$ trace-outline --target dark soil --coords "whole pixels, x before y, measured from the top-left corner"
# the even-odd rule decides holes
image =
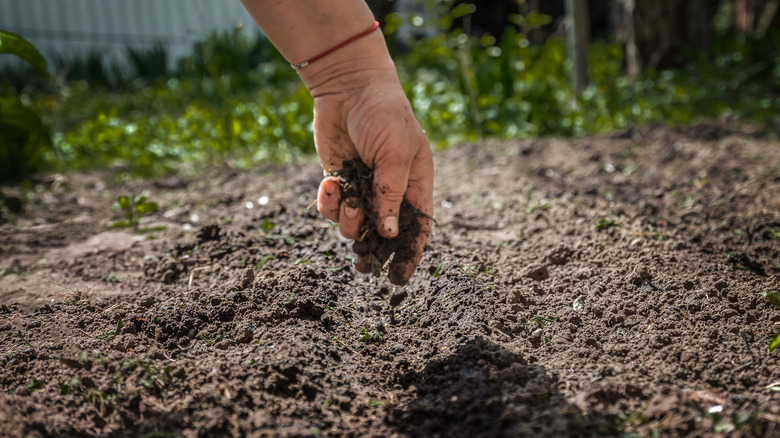
[[[392,255],[393,261],[398,266],[405,266],[414,261],[415,254],[412,248],[412,244],[420,234],[421,228],[420,221],[421,213],[404,199],[402,202],[398,216],[399,232],[395,238],[389,239],[382,237],[376,230],[377,215],[374,209],[375,187],[373,179],[373,173],[359,158],[343,162],[343,168],[335,173],[339,176],[342,193],[342,202],[354,202],[353,208],[357,207],[368,213],[368,220],[364,221],[360,230],[360,239],[354,241],[352,248],[353,252],[360,257],[365,257],[368,261],[372,274],[377,277],[388,270],[383,268]],[[402,286],[408,283],[393,272],[389,273],[388,278],[393,284]]]
[[[320,179],[315,162],[243,173],[205,170],[199,177],[117,182],[107,173],[56,175],[41,181],[26,207],[28,214],[0,226],[0,436],[626,436],[780,436],[780,353],[766,350],[780,326],[780,310],[768,304],[761,293],[780,289],[780,155],[777,143],[708,126],[678,131],[663,129],[632,130],[611,137],[470,144],[436,154],[436,226],[418,271],[404,288],[353,270],[351,245],[313,210],[307,210]],[[162,208],[142,221],[143,227],[166,226],[164,231],[142,234],[110,229],[112,202],[118,195],[145,191]]]

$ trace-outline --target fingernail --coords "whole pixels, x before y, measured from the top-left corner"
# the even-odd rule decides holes
[[[398,232],[398,218],[395,216],[389,216],[384,219],[383,225],[385,230],[388,235],[395,236]]]
[[[331,196],[334,194],[335,184],[333,184],[329,182],[325,182],[324,190],[327,195],[327,196]]]
[[[346,216],[350,219],[354,219],[358,216],[358,212],[356,208],[353,208],[347,205],[346,204],[344,211]]]

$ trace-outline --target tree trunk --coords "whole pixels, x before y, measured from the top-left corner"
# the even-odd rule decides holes
[[[589,41],[589,28],[587,10],[587,5],[585,0],[566,0],[567,28],[567,38],[570,56],[573,62],[573,87],[576,93],[580,92],[587,86],[588,80],[588,65],[587,61]]]
[[[686,53],[707,50],[712,42],[712,20],[717,9],[718,0],[670,0],[653,2],[634,0],[633,21],[638,57],[642,66],[660,69],[680,66],[687,60]]]
[[[626,72],[632,78],[638,75],[640,68],[640,63],[639,54],[637,46],[636,35],[634,24],[634,20],[635,0],[622,0],[623,16],[623,29],[625,44],[625,52]]]

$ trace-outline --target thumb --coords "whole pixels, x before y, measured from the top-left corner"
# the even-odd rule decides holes
[[[377,231],[383,238],[395,238],[399,232],[399,224],[398,219],[402,202],[407,188],[411,162],[399,153],[403,149],[385,148],[389,153],[383,154],[375,160],[373,187],[374,191],[374,206],[377,216]]]

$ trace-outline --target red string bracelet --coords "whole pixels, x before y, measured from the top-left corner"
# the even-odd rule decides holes
[[[379,22],[375,21],[374,25],[369,29],[357,34],[352,37],[316,56],[300,63],[291,63],[292,69],[298,70],[303,68],[322,58],[339,49],[344,47],[357,40],[369,34],[375,30],[379,27]]]

